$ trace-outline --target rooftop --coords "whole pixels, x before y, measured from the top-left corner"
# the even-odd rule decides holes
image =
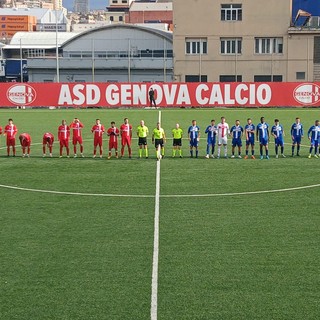
[[[132,11],[172,11],[173,9],[172,2],[167,2],[147,3],[143,3],[133,2],[131,5],[129,10]]]
[[[17,32],[12,38],[9,44],[4,47],[10,49],[23,47],[24,48],[52,48],[56,46],[56,41],[59,47],[65,42],[80,34],[75,32],[57,32],[59,33],[51,32]]]
[[[55,10],[39,8],[0,8],[0,15],[3,16],[30,16],[34,16],[39,20],[40,20],[46,16],[44,15],[50,14],[51,12],[52,19],[56,20],[55,19],[57,13],[58,17],[58,21],[62,21],[64,16],[63,11],[61,10]]]

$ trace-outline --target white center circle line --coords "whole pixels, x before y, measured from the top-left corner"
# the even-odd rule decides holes
[[[270,193],[289,192],[320,187],[320,183],[311,185],[296,187],[277,189],[268,190],[250,191],[246,192],[226,193],[199,194],[167,194],[169,195],[162,194],[158,196],[161,198],[186,198],[190,197],[194,198],[199,197],[207,197],[236,196],[240,196],[260,194]],[[140,198],[155,198],[155,195],[123,194],[118,194],[96,193],[87,193],[75,192],[61,191],[27,188],[0,184],[0,188],[31,192],[45,193],[49,194],[64,195],[80,196],[103,197],[117,197]]]

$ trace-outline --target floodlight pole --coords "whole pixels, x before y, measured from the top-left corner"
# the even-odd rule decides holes
[[[129,38],[128,41],[128,82],[131,82],[131,42]]]
[[[92,82],[96,81],[95,80],[95,43],[93,38],[92,40]]]
[[[167,62],[166,47],[166,39],[164,39],[164,68],[163,72],[164,76],[164,82],[166,82],[166,74]]]
[[[203,82],[201,81],[202,75],[202,46],[201,37],[199,40],[199,45],[200,43],[199,48],[199,82]]]
[[[56,82],[58,83],[60,82],[60,78],[59,63],[59,57],[58,40],[58,11],[56,8],[55,12],[56,20]]]
[[[22,40],[20,37],[20,81],[22,84],[23,80],[23,63],[22,48]]]

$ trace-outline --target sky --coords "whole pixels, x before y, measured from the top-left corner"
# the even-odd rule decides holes
[[[105,9],[109,2],[108,0],[89,0],[89,5],[90,9]],[[73,10],[73,8],[74,0],[63,0],[63,6],[69,10]]]

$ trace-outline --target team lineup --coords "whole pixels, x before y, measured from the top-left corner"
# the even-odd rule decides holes
[[[206,151],[205,158],[218,158],[223,157],[228,158],[228,138],[231,138],[231,158],[242,158],[242,140],[245,140],[245,159],[255,159],[255,142],[259,142],[260,159],[269,159],[269,147],[270,137],[274,138],[275,157],[286,157],[284,150],[284,141],[285,131],[278,118],[274,120],[274,124],[270,127],[263,116],[257,125],[253,124],[252,119],[248,118],[245,126],[241,125],[239,120],[235,120],[234,125],[230,128],[224,116],[217,125],[215,120],[211,120],[204,132],[206,136]],[[119,129],[114,121],[110,122],[110,127],[106,128],[98,118],[90,130],[93,135],[93,158],[103,157],[103,137],[105,133],[109,138],[107,159],[110,159],[114,154],[115,158],[123,158],[127,148],[128,157],[132,159],[132,147],[133,127],[129,122],[129,118],[125,118]],[[74,118],[70,125],[63,119],[58,127],[59,157],[63,156],[65,150],[66,157],[70,157],[70,149],[69,145],[72,137],[73,157],[84,157],[84,151],[82,133],[84,125],[78,118]],[[290,128],[291,156],[300,156],[301,143],[304,136],[304,128],[298,116]],[[165,132],[159,121],[151,132],[151,139],[155,149],[157,160],[165,156],[165,146],[167,139]],[[138,158],[149,158],[148,139],[150,131],[142,119],[135,132],[138,139]],[[11,117],[3,130],[0,126],[0,133],[6,135],[7,156],[16,155],[16,138],[18,130]],[[196,120],[192,120],[187,132],[190,150],[190,157],[199,158],[199,147],[201,132]],[[319,159],[320,129],[320,123],[317,119],[314,124],[309,127],[307,135],[310,145],[308,158],[314,157]],[[182,143],[184,132],[178,123],[171,131],[172,142],[172,157],[183,157],[182,150]],[[55,139],[54,133],[49,132],[43,133],[42,146],[43,157],[53,156],[53,146]],[[18,136],[22,151],[22,157],[30,157],[32,139],[29,133],[24,132]],[[121,140],[120,156],[118,152],[118,140]]]

